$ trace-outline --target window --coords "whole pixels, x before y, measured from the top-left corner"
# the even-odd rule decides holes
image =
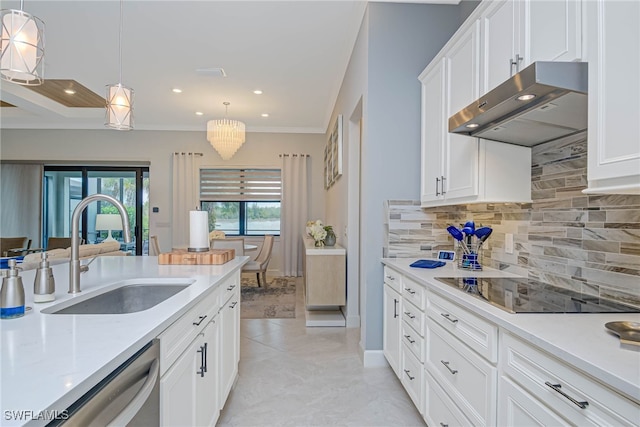
[[[281,182],[281,173],[279,169],[200,169],[200,193],[201,209],[209,211],[209,230],[220,230],[231,235],[249,235],[280,234]]]

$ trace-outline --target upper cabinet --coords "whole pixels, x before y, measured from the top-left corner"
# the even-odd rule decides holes
[[[480,63],[481,41],[481,19],[468,20],[463,30],[458,31],[419,77],[422,84],[422,158],[421,205],[425,207],[442,205],[483,202],[530,202],[530,183],[531,154],[529,148],[511,146],[448,132],[448,118],[471,103],[480,96],[481,67]]]
[[[640,194],[640,128],[638,124],[640,117],[640,29],[640,1],[629,1],[594,0],[585,2],[588,29],[587,46],[587,53],[589,65],[588,144],[588,188],[583,192],[588,193]]]
[[[510,0],[486,2],[479,7],[489,4],[479,13],[482,24],[483,66],[483,80],[482,91],[487,92],[535,61],[574,61],[582,59],[582,47],[581,2],[574,0],[533,0],[517,1]]]

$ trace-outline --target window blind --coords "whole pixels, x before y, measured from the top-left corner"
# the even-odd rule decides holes
[[[281,171],[278,169],[200,169],[200,197],[201,201],[280,201],[281,197]]]

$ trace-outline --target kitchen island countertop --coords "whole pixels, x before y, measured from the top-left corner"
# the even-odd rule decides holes
[[[217,285],[238,271],[249,258],[240,257],[221,265],[158,265],[157,257],[98,257],[81,276],[81,293],[74,295],[68,294],[69,263],[54,265],[53,270],[56,283],[55,302],[33,304],[33,284],[36,270],[21,273],[26,296],[26,307],[33,307],[22,318],[0,320],[1,376],[0,402],[2,426],[23,425],[46,425],[50,420],[43,411],[62,411],[185,313],[203,297],[213,291]],[[153,307],[136,313],[109,315],[87,315],[43,314],[42,310],[124,280],[141,278],[165,278],[188,279],[195,282],[184,290]]]
[[[416,259],[408,258],[384,258],[382,263],[427,286],[429,290],[442,295],[509,332],[526,340],[581,370],[590,376],[640,403],[640,346],[621,344],[618,336],[605,329],[605,323],[613,321],[627,321],[640,322],[640,314],[628,313],[588,313],[566,314],[536,313],[509,313],[460,290],[435,280],[436,277],[522,277],[516,275],[489,268],[477,273],[456,268],[449,262],[443,267],[432,269],[413,268],[409,266]]]

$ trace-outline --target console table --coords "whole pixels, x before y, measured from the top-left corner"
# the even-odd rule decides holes
[[[305,252],[303,268],[305,285],[306,326],[345,326],[346,322],[340,307],[346,305],[346,249],[338,245],[331,247],[315,247],[313,238],[303,237]]]

